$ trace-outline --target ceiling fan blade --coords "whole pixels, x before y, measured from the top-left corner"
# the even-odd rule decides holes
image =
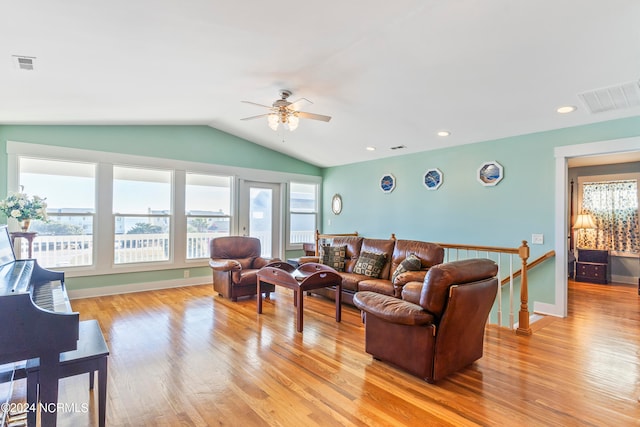
[[[332,117],[323,115],[305,112],[297,112],[297,116],[301,118],[311,119],[318,120],[326,122],[330,122],[331,118]]]
[[[269,106],[253,102],[249,101],[241,101],[241,102],[258,106],[271,109],[272,107],[273,106]]]
[[[242,120],[251,120],[266,117],[270,115],[268,114],[261,114],[261,115],[247,117],[245,118],[240,119]]]
[[[308,103],[313,104],[313,102],[305,98],[301,98],[297,100],[288,105],[287,108],[292,110],[297,111],[300,106],[301,106],[303,101],[305,101]]]

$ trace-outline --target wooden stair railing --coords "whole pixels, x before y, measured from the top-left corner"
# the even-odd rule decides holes
[[[515,272],[511,272],[509,276],[500,281],[501,287],[507,283],[513,284],[513,279],[521,276],[520,291],[520,308],[518,314],[518,327],[515,332],[520,335],[532,335],[532,330],[530,326],[528,299],[528,282],[527,273],[528,269],[538,265],[545,260],[555,256],[555,251],[550,251],[538,258],[529,265],[527,262],[530,255],[530,249],[527,244],[527,240],[523,240],[521,246],[514,248],[477,245],[468,245],[444,243],[436,243],[446,250],[444,262],[452,261],[451,256],[451,252],[456,251],[456,260],[459,256],[459,251],[475,251],[476,253],[487,252],[487,259],[489,253],[516,255],[520,258],[521,264],[521,268]],[[319,244],[322,239],[330,239],[340,236],[358,236],[358,232],[339,234],[321,234],[317,229],[315,233],[316,253],[317,257],[319,253]],[[501,292],[498,292],[498,319],[502,319],[502,311]],[[513,326],[513,315],[511,314],[510,324]],[[392,234],[391,238],[395,240],[396,236]],[[513,307],[512,300],[509,305]],[[512,269],[512,265],[510,265],[510,272]]]
[[[481,252],[487,252],[487,258],[489,253],[503,254],[516,255],[520,258],[521,263],[520,274],[521,278],[520,295],[520,309],[518,313],[518,327],[515,332],[520,335],[532,335],[532,330],[530,326],[528,300],[528,294],[527,261],[530,255],[530,251],[526,240],[523,240],[521,245],[516,248],[499,247],[489,246],[436,243],[447,250],[446,255],[445,262],[451,261],[450,256],[452,251],[455,250],[458,257],[460,251],[475,251],[476,255]],[[499,325],[502,318],[502,293],[498,292],[497,303],[498,317]],[[507,279],[508,283],[513,283],[514,274],[512,271]],[[513,315],[510,315],[510,324],[513,325]],[[512,269],[511,260],[510,262],[510,272]],[[513,307],[512,300],[509,307]],[[512,298],[512,292],[510,292],[510,298]]]
[[[321,234],[318,229],[315,232],[315,257],[319,256],[319,249],[320,241],[325,239],[329,239],[330,240],[336,237],[347,236],[358,236],[358,232],[357,231],[353,233],[330,234]]]
[[[532,262],[527,264],[529,270],[546,260],[555,257],[555,251],[551,250],[538,258]],[[511,277],[509,275],[501,280],[501,287],[510,282]],[[521,273],[521,268],[513,273],[513,278],[519,277]]]

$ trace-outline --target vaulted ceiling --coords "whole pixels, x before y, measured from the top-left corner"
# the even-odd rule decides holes
[[[640,115],[640,107],[634,104],[640,76],[640,3],[636,0],[482,0],[306,1],[124,0],[98,1],[0,0],[0,124],[205,124],[319,166],[330,166],[620,118]],[[301,110],[333,117],[329,123],[302,119],[296,131],[270,130],[265,119],[243,121],[239,119],[265,113],[266,109],[240,101],[271,105],[281,89],[292,90],[291,100],[306,98],[314,103],[303,103]],[[627,89],[617,102],[628,102],[609,111],[591,112],[578,95],[625,84]],[[20,70],[15,56],[34,57],[34,71]],[[578,107],[574,113],[558,114],[556,109],[569,104]],[[436,136],[441,129],[452,133],[447,137]]]

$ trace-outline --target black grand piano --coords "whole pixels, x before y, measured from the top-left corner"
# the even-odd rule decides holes
[[[40,267],[35,259],[27,260],[16,260],[6,226],[0,226],[0,365],[36,358],[40,358],[39,389],[39,407],[42,427],[55,426],[57,418],[59,357],[60,353],[76,349],[79,335],[79,314],[72,312],[64,284],[64,273],[52,271]]]

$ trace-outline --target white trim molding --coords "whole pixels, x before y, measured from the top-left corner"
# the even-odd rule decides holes
[[[534,302],[534,312],[562,317],[567,317],[568,273],[567,259],[568,203],[568,158],[640,151],[640,137],[631,137],[597,142],[555,147],[554,151],[555,159],[555,210],[554,217],[555,229],[554,233],[556,258],[555,279],[555,304],[550,304]]]

